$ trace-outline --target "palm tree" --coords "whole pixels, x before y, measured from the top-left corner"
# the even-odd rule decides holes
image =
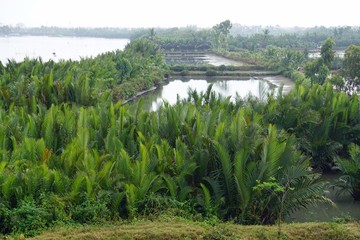
[[[336,161],[337,165],[341,171],[341,176],[334,186],[339,188],[339,194],[345,192],[349,192],[356,201],[360,200],[360,147],[355,144],[350,144],[349,149],[349,153],[350,157],[346,159],[339,159]]]

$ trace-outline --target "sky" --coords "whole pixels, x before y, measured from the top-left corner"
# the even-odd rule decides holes
[[[303,0],[299,1],[287,0],[184,0],[177,1],[167,0],[41,0],[0,0],[0,25],[15,25],[21,23],[28,27],[50,26],[69,27],[120,27],[133,28],[142,27],[146,28],[153,27],[184,27],[188,26],[209,27],[228,19],[233,23],[244,25],[253,25],[290,27],[295,26],[303,27],[324,26],[360,26],[358,11],[360,4],[360,0],[344,0],[340,1],[330,0]]]

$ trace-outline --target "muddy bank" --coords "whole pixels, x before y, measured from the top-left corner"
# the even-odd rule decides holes
[[[198,52],[166,52],[164,56],[165,56],[165,60],[167,64],[172,65],[188,65],[197,66],[206,65],[219,66],[223,65],[228,66],[239,66],[250,65],[246,63],[236,60],[230,59],[214,53]]]
[[[283,86],[283,93],[288,93],[294,87],[295,83],[290,79],[281,75],[277,75],[275,76],[270,76],[262,77],[262,79],[263,79],[278,87]]]
[[[157,88],[158,87],[155,86],[151,87],[151,88],[137,93],[137,94],[130,98],[126,100],[121,104],[124,105],[130,102],[143,95],[156,90]]]
[[[223,65],[228,66],[240,66],[249,65],[243,62],[234,60],[217,55],[213,54],[205,54],[205,56],[203,59],[207,64],[215,66],[219,66]]]

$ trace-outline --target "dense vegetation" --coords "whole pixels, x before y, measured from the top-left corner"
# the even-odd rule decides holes
[[[360,124],[360,103],[356,93],[360,78],[358,69],[359,47],[353,46],[347,48],[338,86],[326,74],[325,79],[319,78],[320,71],[332,69],[334,61],[331,38],[324,44],[320,60],[308,61],[304,52],[271,46],[256,52],[245,50],[232,53],[225,51],[229,46],[231,23],[226,21],[213,27],[213,50],[235,57],[255,56],[254,61],[268,68],[299,77],[298,83],[288,95],[270,94],[262,101],[252,98],[232,100],[219,98],[210,88],[204,93],[190,91],[188,99],[180,100],[173,106],[166,104],[154,113],[143,109],[141,102],[133,110],[120,102],[160,82],[167,68],[156,41],[155,32],[150,30],[150,36],[133,41],[122,51],[111,52],[78,61],[45,62],[27,59],[20,63],[9,61],[6,65],[0,64],[0,230],[2,234],[15,233],[36,234],[38,230],[60,223],[96,223],[108,220],[129,219],[170,211],[174,214],[189,215],[195,218],[230,220],[244,224],[267,224],[280,223],[288,214],[318,202],[330,202],[323,194],[328,185],[320,179],[320,173],[338,168],[342,174],[335,188],[349,192],[356,200],[360,198],[359,166]],[[294,70],[305,65],[305,74]]]
[[[358,143],[359,104],[356,96],[350,97],[334,90],[329,86],[315,86],[311,89],[299,86],[286,96],[269,96],[266,102],[251,99],[232,102],[228,99],[219,99],[210,90],[203,94],[192,92],[188,99],[173,106],[166,105],[157,112],[143,111],[140,103],[134,115],[125,107],[107,100],[89,107],[66,103],[46,105],[41,99],[33,98],[31,106],[16,102],[1,109],[1,228],[3,233],[14,232],[34,233],[37,228],[42,228],[57,222],[95,222],[109,219],[130,218],[171,208],[205,216],[216,216],[222,219],[234,219],[241,223],[271,223],[293,211],[318,201],[326,201],[322,194],[325,186],[319,179],[319,175],[308,167],[321,167],[333,164],[335,154],[346,156],[346,148],[351,142]]]
[[[134,95],[139,91],[150,88],[163,80],[166,67],[161,54],[157,46],[144,38],[133,42],[127,45],[124,51],[118,51],[105,53],[93,58],[84,58],[79,61],[61,61],[57,63],[53,61],[44,62],[40,59],[25,59],[21,64],[9,59],[5,66],[0,62],[1,88],[2,105],[6,110],[13,104],[24,106],[29,106],[37,100],[49,107],[53,104],[70,103],[75,103],[83,105],[92,105],[99,103],[108,98],[115,100],[126,99]]]
[[[343,49],[351,45],[360,45],[360,28],[347,26],[341,27],[332,27],[296,28],[286,29],[278,27],[272,27],[242,26],[238,24],[232,24],[227,20],[207,29],[199,29],[195,27],[162,29],[144,29],[136,31],[132,36],[133,39],[141,37],[149,36],[155,39],[164,50],[171,51],[202,51],[215,49],[224,47],[234,51],[241,49],[253,51],[267,48],[268,46],[272,46],[291,49],[304,50],[316,49],[320,47],[325,40],[330,37],[336,42],[336,48]],[[219,46],[219,40],[226,40],[226,44]]]

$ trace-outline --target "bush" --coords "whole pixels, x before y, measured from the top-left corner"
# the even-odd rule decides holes
[[[67,223],[71,221],[71,216],[70,218],[68,207],[69,207],[69,203],[59,196],[55,194],[47,194],[49,195],[42,194],[40,197],[41,207],[49,213],[49,223]]]
[[[186,69],[186,67],[182,65],[174,65],[176,66],[172,66],[171,69],[173,71],[180,72]]]
[[[199,69],[201,71],[208,71],[208,66],[200,66]]]
[[[98,200],[86,199],[82,204],[75,206],[72,212],[72,219],[77,222],[82,223],[96,223],[103,222],[110,219],[110,211],[108,207],[106,206],[106,202],[101,200]]]
[[[7,234],[11,232],[11,211],[5,206],[1,203],[0,204],[0,234]]]
[[[221,65],[218,67],[219,71],[224,71],[228,68],[224,65]]]
[[[217,74],[218,73],[214,70],[209,70],[206,72],[206,76],[216,76]]]
[[[189,71],[185,69],[181,71],[180,74],[181,76],[185,76],[189,74]]]
[[[12,232],[17,233],[21,233],[27,236],[33,236],[39,232],[39,231],[48,227],[48,223],[50,218],[50,214],[44,209],[36,206],[34,199],[32,197],[28,197],[23,201],[21,202],[19,207],[14,209],[11,213],[11,218]]]

